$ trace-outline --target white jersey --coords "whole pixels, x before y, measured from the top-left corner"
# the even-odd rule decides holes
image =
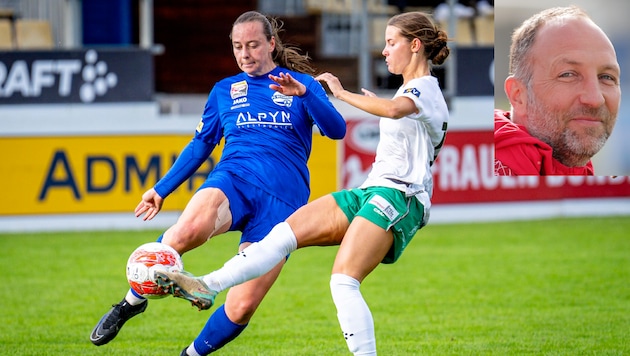
[[[416,196],[425,207],[426,217],[428,219],[428,211],[433,190],[433,182],[432,173],[430,168],[436,158],[445,138],[449,113],[446,103],[436,78],[432,76],[426,76],[412,80],[398,89],[394,97],[404,96],[413,100],[419,112],[399,119],[381,118],[379,123],[380,131],[380,137],[376,152],[376,156],[368,177],[361,187],[382,186],[398,189],[405,192],[407,196]]]

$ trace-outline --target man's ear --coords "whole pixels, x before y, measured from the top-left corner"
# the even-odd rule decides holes
[[[511,105],[512,109],[516,116],[517,113],[525,113],[527,108],[527,93],[525,84],[523,82],[512,75],[511,75],[506,78],[504,85],[504,89],[507,97]]]

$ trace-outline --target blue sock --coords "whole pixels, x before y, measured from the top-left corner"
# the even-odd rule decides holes
[[[164,234],[162,233],[157,239],[156,241],[158,242],[162,242],[163,236]]]
[[[139,294],[132,288],[130,288],[130,292],[136,297],[142,299],[147,299],[145,298]]]
[[[246,328],[247,324],[241,325],[233,323],[227,316],[224,309],[224,305],[221,305],[211,316],[199,335],[194,341],[194,346],[197,352],[201,355],[206,355],[219,349],[234,339]]]

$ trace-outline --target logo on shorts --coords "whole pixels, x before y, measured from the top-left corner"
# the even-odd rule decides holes
[[[389,219],[390,221],[394,221],[400,214],[394,207],[393,205],[381,196],[376,195],[367,202],[375,207],[374,211],[382,215],[383,215]]]

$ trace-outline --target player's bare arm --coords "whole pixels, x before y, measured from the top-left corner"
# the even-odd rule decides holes
[[[375,94],[365,89],[362,89],[363,95],[355,93],[345,90],[337,77],[330,73],[323,73],[316,77],[316,80],[325,82],[334,96],[339,99],[349,104],[374,115],[387,118],[398,119],[413,113],[417,113],[418,109],[411,99],[404,97],[397,97],[393,99],[378,98]]]

